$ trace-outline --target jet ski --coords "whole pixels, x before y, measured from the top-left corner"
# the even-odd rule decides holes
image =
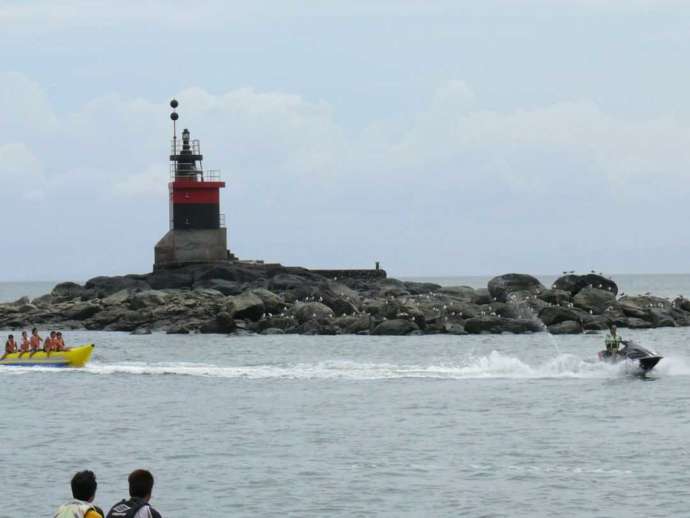
[[[657,353],[643,347],[631,340],[622,340],[623,347],[615,354],[611,354],[605,350],[598,353],[599,360],[615,363],[627,360],[637,364],[643,372],[648,372],[664,357]]]

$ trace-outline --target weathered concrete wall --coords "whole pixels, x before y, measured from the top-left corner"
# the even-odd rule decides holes
[[[367,280],[384,279],[387,277],[386,271],[382,269],[343,269],[323,270],[308,270],[311,272],[332,279],[337,278],[341,279],[346,278]]]
[[[155,258],[154,270],[179,266],[187,264],[204,263],[210,263],[228,260],[227,241],[227,235],[225,227],[218,229],[183,229],[171,230],[156,244],[154,252]]]

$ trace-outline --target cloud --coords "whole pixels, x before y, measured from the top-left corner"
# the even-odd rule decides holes
[[[43,173],[43,166],[41,162],[24,143],[9,143],[0,146],[0,179],[3,185],[2,198],[14,198],[29,201],[38,201],[44,199],[45,177]]]
[[[24,75],[16,72],[0,72],[0,105],[2,112],[0,119],[0,132],[4,135],[10,135],[14,138],[30,137],[34,138],[44,136],[58,129],[57,119],[43,89],[37,82],[33,81]]]
[[[616,222],[616,246],[637,251],[640,231],[666,243],[688,237],[683,225],[668,223],[680,210],[675,205],[690,194],[690,123],[674,115],[635,119],[615,116],[589,100],[558,102],[530,108],[495,110],[484,108],[482,95],[462,80],[449,80],[430,91],[422,109],[406,118],[371,119],[361,128],[344,127],[331,103],[290,93],[263,91],[245,86],[214,94],[198,86],[178,91],[180,124],[201,140],[206,168],[221,168],[228,185],[221,198],[230,229],[230,246],[242,257],[321,266],[364,265],[381,258],[393,272],[418,273],[498,271],[536,262],[530,270],[571,268],[573,256],[590,268],[594,256],[615,266],[623,262],[611,252],[608,233],[599,231],[604,221]],[[56,115],[38,84],[19,74],[8,74],[0,85],[0,112],[8,111],[24,126],[19,141],[0,146],[0,176],[12,192],[3,208],[5,217],[23,210],[26,200],[37,201],[47,192],[60,210],[34,213],[18,223],[17,233],[33,232],[39,242],[52,246],[70,240],[88,245],[90,253],[64,248],[65,258],[50,265],[53,277],[68,268],[89,274],[143,270],[150,266],[152,246],[167,229],[168,140],[171,133],[168,103],[111,95],[90,99],[71,112]],[[540,246],[550,250],[540,259],[533,254]],[[37,259],[35,268],[48,268]],[[18,91],[22,102],[12,101]]]

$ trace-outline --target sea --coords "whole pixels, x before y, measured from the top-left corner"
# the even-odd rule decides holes
[[[629,364],[609,365],[594,361],[604,335],[551,336],[547,334],[513,335],[377,337],[361,336],[312,336],[130,335],[125,333],[69,331],[68,343],[96,343],[93,359],[84,369],[0,367],[0,478],[3,482],[0,517],[48,517],[70,496],[69,481],[74,472],[90,468],[99,480],[95,503],[106,509],[127,495],[127,474],[137,468],[150,469],[156,480],[151,502],[166,518],[187,516],[394,517],[554,517],[661,517],[690,515],[690,327],[622,332],[665,356],[651,374],[642,377]],[[624,292],[690,296],[690,275],[613,276]],[[44,293],[53,283],[0,283],[0,296],[4,301]],[[447,285],[485,285],[487,278],[424,278]]]

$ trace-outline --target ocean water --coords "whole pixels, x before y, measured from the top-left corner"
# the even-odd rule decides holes
[[[613,366],[593,361],[602,344],[603,335],[554,336],[541,335],[380,337],[342,336],[132,336],[124,333],[70,332],[66,337],[73,344],[91,341],[97,344],[92,362],[85,369],[0,368],[0,475],[5,483],[0,517],[47,516],[69,496],[69,479],[76,470],[94,469],[100,482],[96,502],[105,508],[126,495],[126,475],[138,466],[150,469],[157,479],[152,502],[166,517],[212,514],[227,516],[521,516],[654,517],[687,515],[690,504],[690,328],[623,332],[666,356],[650,376],[642,378],[624,364]]]

